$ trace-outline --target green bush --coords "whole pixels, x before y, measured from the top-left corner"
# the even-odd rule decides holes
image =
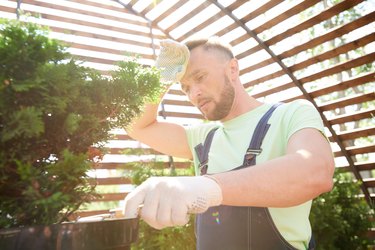
[[[317,249],[322,250],[334,250],[338,249],[343,250],[351,250],[370,249],[370,241],[366,235],[367,231],[374,226],[372,223],[373,210],[363,198],[359,198],[360,190],[360,184],[352,181],[349,175],[336,171],[334,179],[334,186],[333,190],[318,197],[313,202],[310,218],[317,245]]]
[[[114,128],[125,126],[140,112],[145,101],[156,100],[161,92],[160,75],[157,69],[150,67],[142,67],[134,58],[119,63],[117,69],[113,71],[111,77],[103,77],[99,72],[84,67],[66,51],[66,47],[56,40],[50,39],[47,30],[35,24],[12,21],[0,20],[0,201],[0,228],[38,224],[49,224],[64,221],[85,202],[89,201],[95,193],[94,188],[89,183],[86,173],[102,154],[102,145],[109,137],[109,131]],[[92,149],[93,144],[100,149]]]

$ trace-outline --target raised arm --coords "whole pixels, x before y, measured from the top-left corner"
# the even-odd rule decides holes
[[[142,115],[137,119],[132,122],[131,125],[126,128],[128,135],[134,139],[139,141],[148,145],[154,149],[162,153],[173,156],[191,159],[192,158],[192,154],[189,148],[185,131],[183,127],[177,124],[159,121],[157,119],[158,104],[147,104]]]
[[[138,119],[133,120],[126,130],[130,137],[148,145],[158,151],[168,155],[191,159],[192,158],[192,154],[189,148],[185,131],[183,127],[177,124],[170,123],[159,121],[157,119],[157,113],[159,104],[148,104],[144,107],[144,111]],[[161,80],[165,85],[166,88],[173,83],[179,81],[182,77],[184,75],[189,58],[189,50],[185,45],[169,40],[163,40],[161,43],[161,50],[156,62],[156,66],[161,70]]]

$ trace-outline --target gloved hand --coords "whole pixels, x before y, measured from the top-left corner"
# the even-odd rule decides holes
[[[195,177],[153,177],[148,179],[125,197],[125,205],[124,212],[125,218],[133,218],[138,216],[138,209],[142,204],[141,214],[141,218],[154,228],[159,229],[170,226],[178,226],[185,225],[189,219],[188,214],[203,213],[210,207],[220,205],[222,201],[222,192],[220,187],[216,181],[206,176],[199,176]]]
[[[161,69],[161,80],[164,82],[169,83],[167,82],[173,83],[181,80],[181,79],[185,73],[186,69],[189,59],[190,54],[188,48],[184,44],[168,39],[160,41],[161,48],[159,56],[157,58],[155,66]]]

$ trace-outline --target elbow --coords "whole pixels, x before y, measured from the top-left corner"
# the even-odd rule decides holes
[[[316,175],[315,182],[314,186],[317,193],[317,196],[324,193],[329,192],[333,189],[334,184],[333,179],[334,168],[335,169],[333,158],[328,160],[322,160],[320,165],[319,163],[319,174]],[[315,168],[316,170],[316,165]]]

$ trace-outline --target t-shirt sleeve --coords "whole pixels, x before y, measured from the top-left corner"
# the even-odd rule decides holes
[[[288,108],[287,116],[283,117],[288,121],[288,127],[287,132],[288,130],[287,139],[289,140],[292,135],[298,131],[305,128],[314,128],[320,131],[324,136],[324,125],[319,113],[313,105],[309,102],[305,100],[299,100],[292,102]]]

